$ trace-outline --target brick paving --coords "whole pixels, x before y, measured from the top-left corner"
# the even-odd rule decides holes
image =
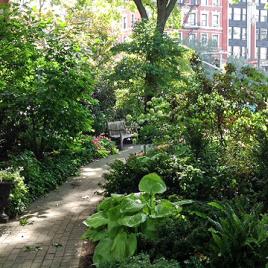
[[[98,183],[101,182],[103,173],[107,170],[109,163],[118,158],[126,158],[130,153],[134,153],[140,151],[140,146],[127,147],[127,148],[119,154],[103,159],[94,162],[86,166],[81,168],[80,176],[71,178],[56,190],[34,202],[28,211],[23,217],[27,219],[27,224],[23,226],[17,221],[13,221],[7,224],[0,224],[0,268],[31,268],[48,267],[55,268],[59,267],[72,268],[79,267],[80,256],[83,243],[80,238],[85,229],[82,222],[89,214],[93,213],[97,203],[101,200],[101,196],[96,194],[99,189]]]

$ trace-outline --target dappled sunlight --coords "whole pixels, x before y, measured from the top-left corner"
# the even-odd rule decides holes
[[[104,171],[103,168],[93,168],[85,167],[87,168],[82,168],[81,171],[81,176],[93,177],[96,176],[102,175]]]

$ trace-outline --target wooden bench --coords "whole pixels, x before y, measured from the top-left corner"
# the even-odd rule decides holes
[[[130,133],[132,132],[126,127],[125,121],[121,120],[123,121],[120,121],[108,122],[108,128],[109,136],[114,139],[120,139],[120,150],[124,149],[123,148],[123,144],[124,140],[128,138],[132,138],[134,135],[134,133]]]

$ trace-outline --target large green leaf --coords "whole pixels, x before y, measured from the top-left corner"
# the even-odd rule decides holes
[[[132,216],[126,216],[119,220],[118,221],[119,224],[130,227],[135,227],[146,221],[147,217],[147,215],[143,213],[139,213],[137,214],[136,214]]]
[[[114,259],[120,261],[124,260],[127,256],[127,251],[128,237],[126,232],[121,232],[119,233],[118,233],[113,242],[113,244],[111,250],[112,255]]]
[[[129,197],[127,197],[121,202],[120,207],[120,212],[123,213],[134,213],[140,211],[144,208],[145,204],[142,203],[140,199],[136,199]]]
[[[167,200],[161,200],[159,204],[155,207],[155,212],[156,213],[152,214],[152,218],[159,218],[166,217],[177,214],[179,211],[180,210],[176,209],[175,205],[171,202]]]
[[[107,263],[111,261],[112,257],[111,252],[111,248],[113,244],[113,242],[111,239],[107,238],[102,240],[101,240],[96,247],[94,253],[93,260],[94,264],[98,267],[98,264],[105,263]]]
[[[144,192],[152,194],[158,193],[162,193],[166,191],[166,186],[164,182],[160,176],[155,173],[151,173],[149,174],[144,176],[141,180],[139,184],[139,190],[142,192]]]
[[[129,234],[128,237],[128,241],[127,245],[128,249],[128,256],[133,256],[135,254],[137,247],[137,237],[135,233],[131,233],[133,234]]]
[[[101,226],[106,225],[108,223],[108,219],[105,217],[104,216],[103,212],[99,212],[97,213],[96,213],[88,217],[83,223],[88,227],[97,228]]]
[[[188,204],[192,204],[193,202],[193,200],[185,199],[186,200],[182,200],[175,202],[174,201],[174,205],[179,206],[187,205]]]
[[[109,219],[109,220],[113,221],[117,221],[121,216],[120,210],[121,206],[119,205],[116,206],[111,208],[106,212],[106,213]]]
[[[147,218],[149,219],[142,225],[142,232],[145,236],[146,238],[151,239],[156,239],[157,235],[156,237],[157,231],[157,226],[156,219],[151,218]]]
[[[91,240],[95,242],[103,239],[107,237],[107,232],[96,229],[93,229],[89,228],[82,236],[82,240],[83,239]]]
[[[111,197],[107,197],[109,198],[105,198],[98,206],[98,210],[106,210],[112,207],[114,204],[115,203],[113,198]]]

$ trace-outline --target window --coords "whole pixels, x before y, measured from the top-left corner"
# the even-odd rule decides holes
[[[241,56],[245,58],[246,56],[246,47],[241,47]]]
[[[232,19],[233,9],[234,8],[229,7],[228,12],[228,17],[230,21]]]
[[[212,46],[214,47],[218,47],[219,45],[219,35],[212,35]]]
[[[255,19],[257,23],[260,19],[260,10],[256,10],[255,15]]]
[[[179,32],[178,37],[179,42],[181,42],[183,39],[182,32]]]
[[[233,19],[236,20],[241,20],[241,9],[239,8],[234,8],[233,11]]]
[[[212,19],[212,26],[215,27],[219,27],[219,15],[217,14],[213,14]]]
[[[208,24],[208,15],[206,14],[201,14],[201,26],[207,26]]]
[[[229,37],[227,38],[232,39],[233,39],[232,35],[233,29],[232,31],[232,27],[229,27]]]
[[[201,0],[201,5],[203,6],[207,6],[208,4],[208,0]]]
[[[242,40],[246,40],[247,32],[246,33],[246,28],[241,28],[241,38]]]
[[[194,13],[190,13],[189,16],[188,20],[188,24],[194,26],[192,25],[196,25],[196,14]]]
[[[126,29],[127,27],[127,18],[125,17],[123,17],[123,29]]]
[[[135,18],[134,14],[132,14],[131,19],[131,26],[134,27],[135,23]]]
[[[259,17],[260,22],[267,22],[267,10],[260,10],[260,19]]]
[[[267,40],[267,35],[268,31],[267,33],[268,29],[266,28],[261,28],[260,31],[260,40]]]
[[[256,30],[256,39],[259,40],[260,40],[260,29],[258,27]]]
[[[246,12],[246,8],[242,8],[241,11],[241,17],[242,21],[246,21],[247,17],[246,19],[247,13]]]
[[[265,47],[260,47],[260,59],[262,60],[266,60],[268,55],[267,54],[267,48]]]
[[[234,46],[233,49],[233,55],[237,57],[240,57],[241,53],[241,47],[239,46]]]
[[[240,28],[238,27],[233,27],[233,39],[240,39],[241,38],[240,35]]]
[[[204,33],[202,33],[201,36],[201,44],[203,45],[207,45],[208,43],[208,34]]]
[[[213,0],[213,5],[215,6],[219,6],[220,4],[220,0]]]
[[[193,44],[196,40],[196,34],[189,34],[189,43]]]

